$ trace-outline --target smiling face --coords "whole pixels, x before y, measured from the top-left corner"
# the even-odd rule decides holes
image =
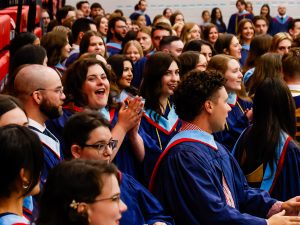
[[[200,37],[201,31],[199,26],[198,25],[194,25],[190,31],[189,32],[188,37],[188,41],[199,39],[200,39]]]
[[[91,35],[89,43],[90,42],[88,47],[87,52],[92,53],[98,54],[102,56],[106,55],[105,54],[105,48],[104,43],[102,38],[98,36],[92,36]]]
[[[99,151],[99,149],[92,147],[85,147],[87,146],[80,148],[79,154],[78,156],[83,159],[98,160],[107,161],[105,162],[110,162],[111,156],[113,151],[114,150],[108,147],[103,151]],[[89,137],[85,144],[88,145],[106,144],[113,139],[110,131],[108,127],[102,126],[96,128],[89,133]]]
[[[238,59],[242,58],[241,57],[241,50],[242,48],[237,38],[235,37],[233,37],[230,44],[229,49],[230,50],[225,50],[225,54],[228,54],[237,58]]]
[[[134,62],[138,61],[141,57],[141,56],[137,48],[132,44],[127,48],[125,55],[128,57]]]
[[[234,59],[231,59],[228,63],[226,73],[225,71],[224,75],[227,80],[225,86],[227,91],[230,92],[235,92],[241,90],[241,88],[242,80],[243,76],[240,70],[240,65],[238,61]]]
[[[208,37],[208,41],[213,44],[215,44],[215,43],[217,40],[219,35],[218,31],[216,27],[212,27],[209,32]]]
[[[101,66],[97,64],[96,64],[89,67],[88,70],[85,82],[83,84],[82,88],[82,92],[87,96],[88,106],[89,108],[94,109],[100,109],[106,106],[107,104],[109,93],[110,87],[109,82],[105,73],[105,72]]]
[[[261,10],[260,14],[263,16],[267,16],[269,12],[269,10],[267,6],[265,6],[261,8]]]
[[[247,22],[246,22],[243,27],[242,30],[241,35],[242,39],[247,40],[252,40],[252,39],[254,36],[254,28],[252,24],[253,23]]]
[[[124,68],[123,66],[123,73],[121,78],[119,79],[118,84],[122,89],[129,87],[130,87],[131,82],[133,78],[133,74],[132,72],[133,70],[132,65],[130,61],[124,61],[123,64]]]
[[[170,65],[169,69],[166,72],[163,76],[161,80],[162,87],[161,96],[162,97],[168,98],[170,96],[174,94],[174,90],[175,90],[180,80],[179,71],[179,69],[177,64],[174,60]]]
[[[231,109],[229,105],[227,104],[228,96],[228,95],[224,87],[223,87],[215,93],[215,95],[211,101],[210,99],[212,106],[211,115],[209,119],[210,129],[211,132],[215,132],[224,130],[225,128],[226,119],[228,115],[228,113]]]
[[[102,175],[101,179],[103,184],[103,187],[99,196],[97,196],[94,203],[89,203],[87,212],[88,212],[89,225],[119,225],[122,214],[124,212],[127,210],[127,207],[124,203],[120,198],[120,188],[117,179],[114,175]],[[96,201],[100,199],[102,201]]]

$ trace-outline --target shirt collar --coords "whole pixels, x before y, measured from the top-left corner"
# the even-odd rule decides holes
[[[41,132],[44,132],[46,128],[45,124],[42,125],[30,118],[28,118],[29,127],[30,126],[31,126],[37,129]]]

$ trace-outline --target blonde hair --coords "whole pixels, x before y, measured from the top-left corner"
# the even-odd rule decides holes
[[[136,48],[138,51],[142,59],[143,55],[144,56],[142,47],[141,46],[139,42],[135,40],[131,40],[127,42],[123,48],[122,54],[123,53],[125,56],[126,54],[126,53],[129,47],[132,46],[136,47]]]
[[[198,26],[196,23],[192,23],[193,22],[189,23],[185,23],[182,29],[182,31],[180,37],[180,38],[184,44],[190,41],[190,38],[189,40],[188,36],[191,30],[195,25]]]
[[[280,42],[284,40],[290,40],[292,44],[293,40],[292,38],[288,33],[284,32],[280,32],[276,34],[273,37],[271,45],[270,52],[277,52],[277,49]]]

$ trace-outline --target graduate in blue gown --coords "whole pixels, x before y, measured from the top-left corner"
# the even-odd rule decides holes
[[[0,220],[0,225],[29,225],[32,218],[28,218],[26,213],[24,210],[24,206],[28,210],[32,210],[31,205],[32,207],[31,195],[37,195],[40,191],[40,176],[42,169],[44,160],[41,143],[37,135],[26,127],[13,124],[15,125],[7,125],[0,128],[0,141],[1,145],[0,152]],[[28,205],[28,199],[31,206]]]
[[[89,58],[77,60],[66,72],[64,79],[65,92],[67,97],[64,108],[64,115],[56,120],[48,121],[47,125],[52,132],[59,135],[62,140],[62,130],[65,123],[72,114],[82,111],[96,111],[109,121],[110,121],[113,128],[112,132],[115,139],[118,139],[118,145],[116,149],[113,153],[112,159],[114,159],[116,164],[125,172],[137,178],[138,176],[139,167],[144,157],[144,149],[143,142],[138,132],[138,127],[141,116],[139,113],[142,109],[143,105],[141,97],[135,97],[126,105],[119,106],[113,102],[113,97],[111,93],[116,93],[114,86],[109,84],[109,80],[111,79],[110,74],[103,63],[95,59]]]
[[[287,224],[295,219],[296,225],[300,220],[297,209],[300,205],[300,198],[295,198],[283,203],[277,201],[269,196],[268,192],[258,189],[250,188],[239,166],[234,158],[222,145],[215,141],[212,133],[225,128],[226,117],[231,107],[225,102],[228,96],[224,87],[225,81],[221,75],[215,72],[200,72],[194,71],[184,78],[174,93],[174,102],[177,114],[184,121],[181,130],[171,140],[156,165],[150,181],[150,189],[175,220],[177,225],[207,225],[216,224],[257,225]],[[272,215],[284,209],[287,209],[286,214],[296,216],[283,218],[284,212],[273,217]],[[292,203],[296,205],[293,210],[285,205]],[[269,218],[267,222],[265,218]]]
[[[179,72],[179,62],[170,54],[162,52],[158,52],[150,56],[146,64],[144,74],[144,79],[141,87],[140,94],[145,100],[145,111],[141,120],[140,133],[143,138],[145,147],[144,170],[144,182],[147,187],[148,185],[149,179],[155,164],[158,158],[165,148],[170,139],[171,139],[181,126],[181,123],[176,113],[171,99],[173,94],[173,92],[180,80]]]
[[[248,182],[251,187],[260,188],[269,192],[271,196],[279,200],[283,201],[287,200],[296,195],[300,195],[300,148],[294,140],[296,129],[295,107],[293,99],[287,86],[282,81],[277,78],[268,78],[257,88],[253,103],[253,125],[246,129],[238,140],[233,152],[243,171],[246,176]]]
[[[226,120],[225,129],[221,131],[214,133],[215,138],[218,142],[222,144],[231,152],[236,141],[242,132],[249,124],[249,118],[251,117],[252,111],[250,110],[252,107],[252,103],[244,98],[239,97],[239,95],[242,90],[242,80],[243,76],[241,72],[240,66],[238,62],[234,57],[227,55],[217,55],[213,56],[208,65],[207,70],[215,70],[223,74],[223,75],[227,80],[225,87],[228,94],[228,98],[227,103],[230,105],[231,109]]]
[[[236,2],[236,6],[238,10],[238,12],[231,15],[230,19],[229,20],[227,32],[233,34],[237,34],[239,22],[243,19],[247,18],[248,19],[252,20],[254,16],[252,14],[245,10],[246,6],[246,2],[243,0],[237,0]]]
[[[91,159],[110,162],[111,156],[115,146],[115,140],[113,140],[109,128],[109,124],[96,113],[86,112],[84,113],[79,113],[71,117],[69,121],[65,124],[64,134],[66,146],[66,154],[68,158],[76,158]],[[165,215],[162,206],[154,196],[141,184],[131,176],[125,173],[121,173],[121,183],[120,187],[121,191],[121,198],[128,207],[127,211],[123,215],[120,224],[125,225],[129,224],[134,225],[148,224],[151,225],[160,222],[165,225],[172,225],[173,221],[171,217]]]

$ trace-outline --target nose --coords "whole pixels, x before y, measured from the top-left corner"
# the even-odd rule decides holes
[[[105,156],[111,156],[113,151],[111,147],[107,146],[104,152]]]
[[[226,103],[227,107],[227,112],[230,112],[232,110],[230,106],[228,106],[230,105]]]
[[[119,208],[120,212],[122,213],[126,211],[127,209],[127,205],[121,200],[120,199]]]
[[[60,97],[61,100],[65,100],[66,98],[65,93],[64,95],[63,91]]]

